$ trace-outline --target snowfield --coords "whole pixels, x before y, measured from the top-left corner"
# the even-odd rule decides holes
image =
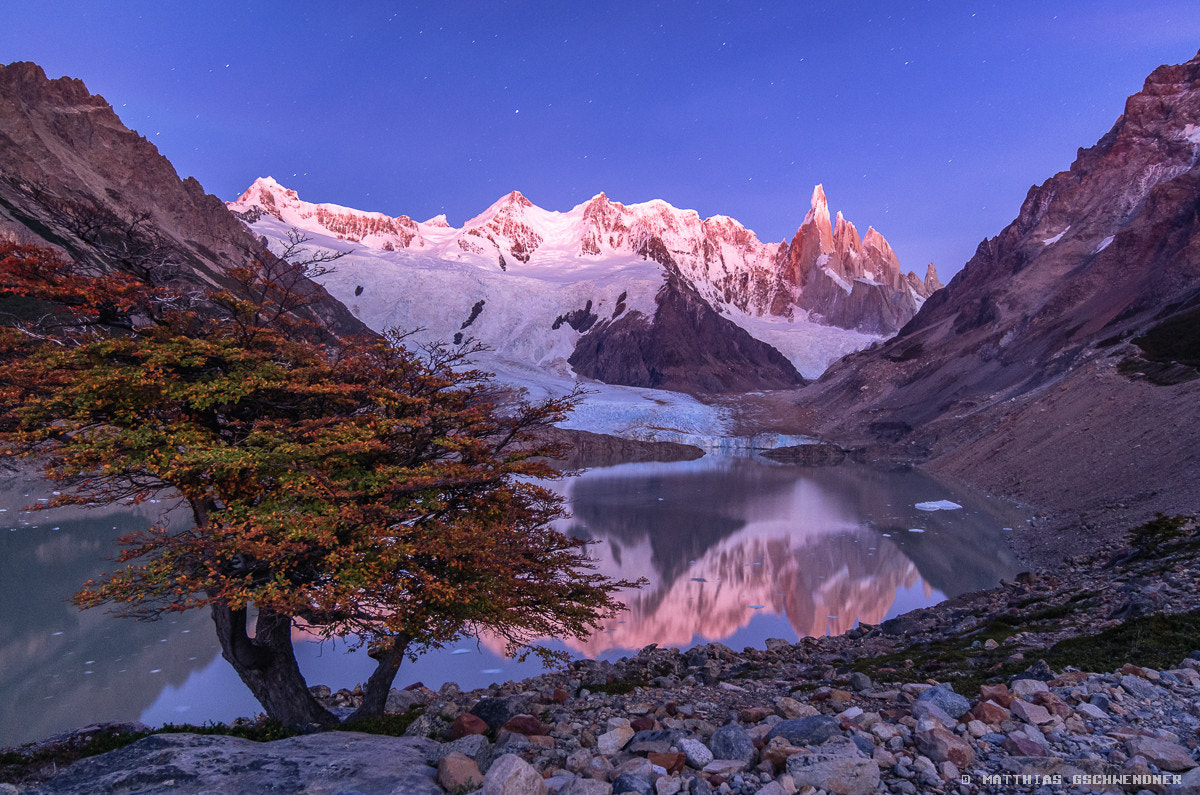
[[[600,245],[597,254],[579,254],[581,236],[586,234],[582,205],[565,214],[522,205],[523,226],[512,234],[537,237],[534,254],[527,261],[502,254],[476,230],[495,229],[506,208],[504,199],[457,230],[441,216],[422,223],[330,205],[309,205],[271,180],[259,180],[274,196],[273,214],[262,213],[250,226],[277,254],[289,245],[288,232],[298,228],[307,238],[305,249],[347,252],[316,280],[376,332],[391,328],[412,332],[406,341],[412,346],[474,339],[489,349],[476,357],[475,365],[494,374],[499,382],[526,389],[532,397],[566,393],[580,383],[589,393],[565,427],[640,439],[678,441],[706,447],[774,446],[799,442],[792,438],[727,440],[730,419],[726,411],[681,393],[604,384],[577,376],[568,361],[579,339],[591,326],[636,312],[650,318],[656,310],[655,298],[667,275],[663,265],[630,252],[628,245]],[[709,301],[731,321],[784,354],[805,378],[816,378],[836,359],[872,344],[883,337],[821,324],[801,312],[794,318],[754,315],[707,295],[711,290],[700,284]],[[680,226],[701,224],[697,215],[659,201],[633,206]],[[343,236],[326,226],[354,227]],[[234,203],[234,210],[249,210],[255,203]],[[728,261],[745,254],[729,248]],[[703,223],[737,223],[716,218]]]

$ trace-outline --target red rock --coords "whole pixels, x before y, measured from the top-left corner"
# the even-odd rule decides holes
[[[568,692],[560,688],[556,688],[552,691],[551,698],[552,702],[558,704],[564,704],[570,697]]]
[[[533,716],[528,714],[520,714],[515,716],[502,725],[500,729],[528,736],[541,735],[545,735],[547,731],[546,726],[539,720]]]
[[[973,750],[969,744],[951,732],[940,726],[929,730],[916,733],[915,739],[918,750],[934,762],[951,762],[961,769],[966,767],[974,761],[975,755]]]
[[[990,700],[1002,707],[1007,708],[1014,697],[1004,683],[998,684],[986,684],[980,686],[980,695],[981,701],[986,701]]]
[[[1032,703],[1045,707],[1052,714],[1064,719],[1070,717],[1075,711],[1056,694],[1048,692],[1049,693],[1037,693],[1032,696]]]
[[[763,707],[752,707],[750,708],[742,709],[739,714],[739,720],[743,723],[758,723],[764,720],[768,716],[774,713],[773,711]]]
[[[668,773],[676,773],[682,770],[686,762],[686,755],[682,753],[650,753],[647,757],[652,764],[660,766],[667,770]]]
[[[1035,756],[1040,757],[1048,755],[1045,746],[1031,738],[1022,732],[1018,731],[1009,734],[1002,745],[1005,751],[1014,756]]]
[[[1052,717],[1047,709],[1041,706],[1017,699],[1011,703],[1011,710],[1012,714],[1022,720],[1039,725],[1052,722]]]
[[[458,739],[465,736],[486,734],[488,727],[485,721],[474,715],[469,713],[464,713],[456,718],[451,725],[449,736],[451,740]]]
[[[986,724],[997,724],[1012,717],[1010,711],[993,701],[989,700],[987,701],[982,701],[973,708],[970,714],[976,719],[981,721]]]
[[[652,716],[646,715],[630,721],[630,727],[636,731],[641,731],[650,730],[654,728],[656,724],[655,720]]]

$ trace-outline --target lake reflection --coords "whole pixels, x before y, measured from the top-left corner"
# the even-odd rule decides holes
[[[976,496],[951,491],[925,474],[885,472],[859,467],[807,469],[744,458],[708,458],[671,466],[634,464],[594,471],[567,485],[574,519],[565,529],[596,540],[595,553],[605,573],[650,581],[641,591],[624,596],[629,613],[586,644],[570,645],[587,656],[607,656],[611,649],[635,650],[649,643],[683,647],[710,639],[737,645],[738,634],[756,621],[759,635],[770,624],[778,636],[792,640],[805,635],[840,634],[860,622],[877,623],[893,613],[900,593],[906,610],[966,591],[989,587],[1014,572],[1015,561],[1005,546],[1003,528],[1021,519],[1010,510]],[[914,508],[918,502],[951,498],[963,506],[962,510],[928,512]]]
[[[1017,566],[1004,541],[1004,529],[1025,519],[1005,505],[946,486],[925,474],[886,472],[850,466],[814,470],[752,459],[709,455],[691,463],[626,465],[594,470],[555,485],[569,500],[573,516],[560,524],[565,531],[597,541],[592,550],[604,574],[649,581],[642,590],[621,595],[629,609],[589,641],[566,644],[573,654],[613,659],[652,643],[683,648],[710,640],[761,648],[766,638],[835,634],[967,591],[990,587]],[[148,525],[167,505],[24,513],[21,508],[48,494],[44,483],[19,480],[0,481],[0,716],[0,747],[97,721],[141,719],[152,723],[224,720],[258,711],[255,702],[220,655],[206,611],[194,611],[155,622],[137,622],[73,608],[67,600],[82,582],[110,568],[116,537]],[[498,655],[499,644],[472,638],[403,666],[397,685],[420,681],[433,688],[448,680],[469,688],[537,674],[536,661],[519,664]],[[361,653],[345,654],[341,646],[301,643],[297,654],[308,681],[346,688],[366,679],[374,664]],[[962,510],[925,512],[914,505],[944,498],[963,505]]]

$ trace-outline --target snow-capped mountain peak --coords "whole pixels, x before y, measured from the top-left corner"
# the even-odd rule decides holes
[[[361,242],[374,248],[385,249],[405,248],[411,246],[421,247],[425,244],[420,233],[419,225],[406,215],[391,217],[379,212],[367,212],[329,203],[316,204],[300,200],[296,191],[287,188],[270,176],[258,178],[235,202],[229,204],[231,210],[250,220],[246,214],[264,213],[303,231],[331,234],[339,239]]]
[[[457,229],[439,215],[426,223],[329,204],[311,204],[270,177],[257,180],[231,207],[261,234],[283,240],[290,225],[314,237],[314,244],[355,249],[325,285],[370,326],[424,327],[441,339],[475,335],[506,358],[562,373],[570,370],[611,382],[658,386],[663,377],[714,389],[716,358],[747,357],[738,367],[765,368],[760,383],[751,375],[724,377],[746,388],[793,383],[796,376],[755,346],[768,339],[808,376],[819,374],[833,358],[897,330],[916,310],[928,290],[914,274],[902,277],[892,249],[874,228],[863,238],[841,212],[833,225],[823,187],[816,185],[808,214],[792,242],[765,243],[739,221],[721,214],[707,218],[659,199],[629,205],[614,201],[602,192],[566,211],[545,210],[514,189]],[[658,338],[666,327],[719,353],[710,363],[696,348],[695,375],[667,376],[657,371],[651,351],[678,344]],[[735,324],[756,339],[738,342]]]

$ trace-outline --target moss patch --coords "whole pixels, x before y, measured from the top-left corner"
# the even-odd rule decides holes
[[[1055,671],[1069,665],[1086,671],[1099,672],[1112,671],[1127,663],[1158,669],[1176,666],[1195,649],[1200,648],[1200,610],[1187,613],[1170,615],[1156,615],[1132,618],[1099,634],[1072,638],[1060,642],[1046,652],[1045,659]]]
[[[616,679],[601,685],[590,685],[585,688],[594,693],[602,693],[610,695],[624,695],[633,692],[636,688],[648,686],[648,682],[640,679]]]

